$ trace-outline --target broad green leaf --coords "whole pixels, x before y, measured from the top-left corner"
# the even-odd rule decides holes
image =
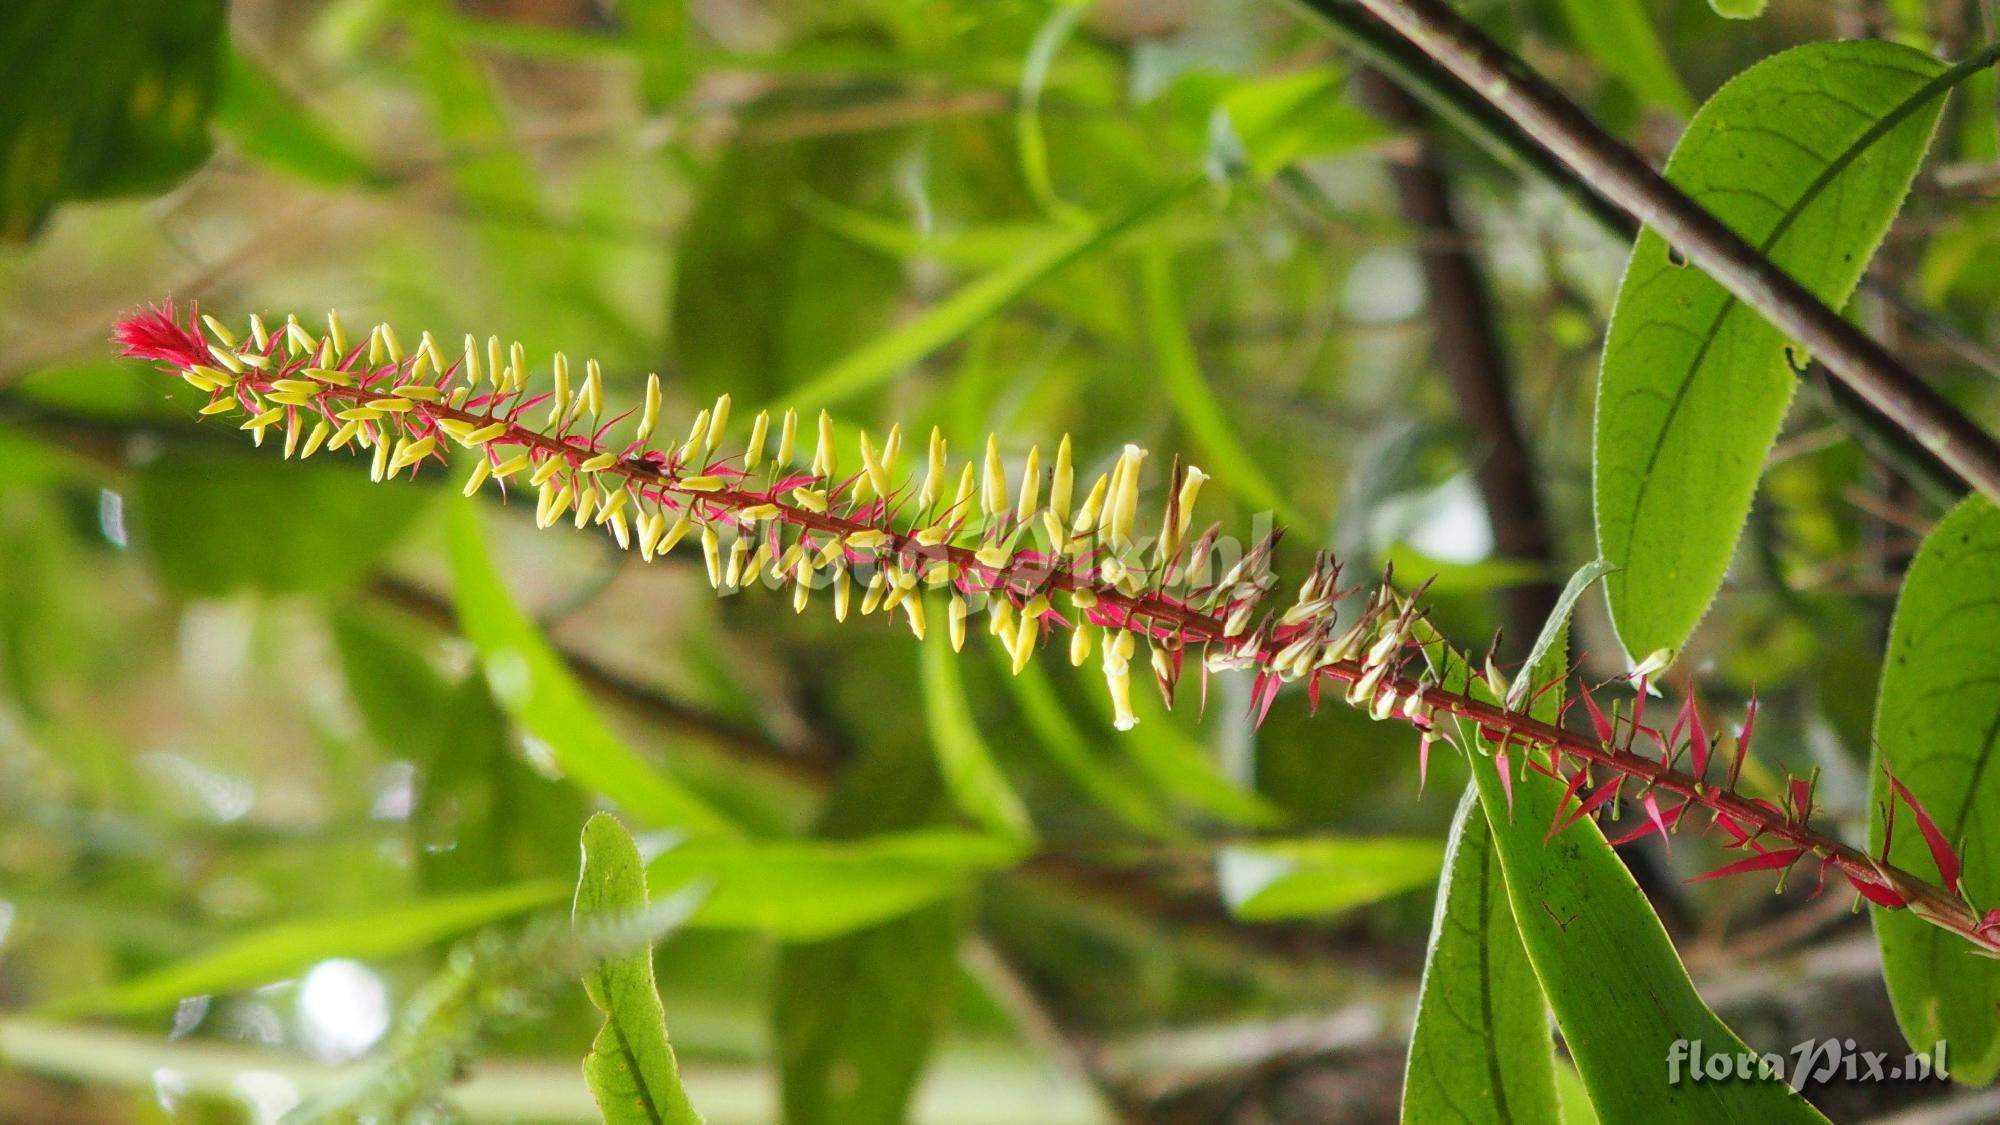
[[[1659,650],[1679,651],[1718,590],[1796,382],[1785,336],[1698,270],[1674,263],[1663,237],[1648,229],[1638,237],[1618,293],[1600,372],[1595,441],[1595,504],[1600,555],[1620,568],[1607,581],[1612,615],[1624,647],[1636,660]],[[1949,86],[1965,74],[1913,49],[1877,40],[1803,46],[1765,60],[1730,81],[1698,111],[1668,164],[1666,176],[1829,304],[1844,304],[1897,210],[1928,145]]]
[[[1694,109],[1694,101],[1669,60],[1643,0],[1562,0],[1563,14],[1578,41],[1611,78],[1624,84],[1634,93],[1685,116]]]
[[[2000,767],[2000,732],[2000,515],[1989,501],[1973,496],[1952,510],[1927,536],[1905,578],[1892,625],[1878,701],[1870,851],[1880,850],[1884,828],[1881,810],[1893,798],[1881,768],[1886,764],[1929,814],[1964,861],[1964,880],[1970,900],[1983,905],[2000,900],[2000,839],[1990,819],[2000,815]],[[1873,910],[1886,981],[1903,1035],[1919,1052],[1948,1041],[1950,1075],[1959,1080],[1983,1085],[2000,1073],[2000,962],[1977,956],[1965,941],[1904,911]],[[1908,808],[1899,808],[1890,861],[1935,880],[1937,869]]]
[[[299,104],[258,62],[233,49],[228,56],[225,76],[214,118],[215,126],[244,154],[259,163],[307,181],[329,187],[382,186],[388,178],[327,123]]]
[[[904,290],[905,266],[829,228],[801,199],[857,208],[873,203],[882,187],[877,169],[893,160],[902,132],[872,135],[845,134],[765,144],[741,142],[727,149],[699,186],[686,235],[677,247],[670,309],[672,354],[697,394],[729,392],[741,399],[773,400],[843,357],[892,335],[891,312]],[[774,94],[753,104],[752,109],[765,114],[806,104],[795,94]],[[833,403],[814,401],[813,411]]]
[[[1546,834],[1561,812],[1562,784],[1525,766],[1516,749],[1510,801],[1491,756],[1479,750],[1467,754],[1503,873],[1520,936],[1564,1039],[1598,1113],[1608,1120],[1712,1125],[1716,1122],[1824,1122],[1824,1118],[1781,1080],[1669,1084],[1664,1061],[1675,1040],[1701,1040],[1707,1052],[1749,1051],[1698,995],[1659,919],[1594,819],[1584,818],[1549,839]],[[1418,628],[1443,690],[1492,698],[1468,667],[1427,625]],[[1476,736],[1449,719],[1441,725],[1460,747],[1474,745]]]
[[[967,891],[959,891],[933,904],[879,924],[825,940],[789,943],[780,950],[777,979],[771,991],[771,1032],[777,1048],[785,1121],[798,1125],[896,1125],[910,1116],[909,1103],[949,1015],[958,982],[955,959],[970,916]],[[867,835],[906,829],[935,819],[942,812],[943,788],[929,751],[912,740],[886,739],[872,741],[842,776],[815,828],[818,835],[866,847]]]
[[[585,973],[584,984],[594,1006],[606,1017],[582,1066],[606,1125],[699,1125],[701,1119],[687,1099],[665,1024],[665,1015],[655,981],[651,941],[626,953],[604,958]],[[582,837],[582,864],[576,887],[572,917],[579,926],[590,920],[628,920],[647,911],[650,905],[645,870],[637,847],[622,825],[608,813],[597,813],[586,823]]]
[[[1001,835],[1026,841],[1034,838],[1034,828],[1027,811],[995,761],[974,720],[956,659],[943,629],[936,629],[920,647],[921,679],[926,726],[941,777],[958,808],[978,824]]]
[[[777,407],[820,408],[875,389],[937,350],[957,340],[1046,279],[1075,262],[1106,250],[1123,234],[1151,219],[1204,182],[1198,175],[1177,179],[1140,196],[1113,214],[1049,236],[1023,249],[1014,260],[962,285],[956,292],[895,330],[881,333],[816,373],[784,398]]]
[[[472,889],[548,874],[568,867],[567,844],[587,812],[587,796],[564,782],[548,778],[513,751],[509,726],[477,668],[451,685],[401,636],[358,611],[343,609],[332,614],[332,632],[348,690],[375,741],[386,755],[409,758],[417,768],[415,801],[407,821],[421,886],[427,891]]]
[[[818,940],[889,920],[964,891],[977,876],[1011,867],[1027,854],[1017,843],[977,833],[923,828],[842,841],[808,839],[753,841],[709,837],[673,846],[648,865],[651,884],[662,887],[700,883],[710,890],[689,925],[698,928],[759,930],[786,940]]]
[[[1413,1123],[1435,1121],[1548,1122],[1557,1118],[1554,1052],[1542,990],[1523,948],[1490,830],[1475,787],[1468,785],[1454,819],[1429,940],[1403,1089],[1402,1120]]]
[[[324,959],[343,957],[360,959],[389,957],[560,901],[568,888],[561,881],[536,881],[461,894],[437,896],[372,912],[279,922],[227,940],[200,955],[121,982],[61,998],[49,1006],[51,1014],[132,1014],[170,1007],[184,997],[250,989],[283,978]]]
[[[194,597],[223,595],[245,588],[291,593],[333,594],[347,588],[366,575],[433,495],[427,488],[377,489],[346,465],[288,462],[252,457],[236,450],[173,445],[145,465],[138,474],[130,507],[139,541],[148,548],[161,579],[178,594]]]
[[[1284,523],[1297,528],[1309,528],[1312,522],[1270,482],[1229,419],[1230,415],[1203,374],[1184,320],[1178,284],[1173,275],[1172,254],[1165,243],[1156,241],[1141,256],[1141,286],[1147,326],[1157,372],[1178,417],[1205,458],[1210,460],[1225,485],[1261,510],[1273,513]]]
[[[1743,20],[1760,18],[1768,4],[1768,0],[1709,0],[1710,7],[1718,15],[1726,19]]]
[[[1444,848],[1437,841],[1428,839],[1311,837],[1267,840],[1222,847],[1216,854],[1216,875],[1223,900],[1236,917],[1249,921],[1331,916],[1427,885],[1439,877]]]
[[[1157,837],[1180,837],[1186,835],[1157,804],[1141,780],[1122,776],[1107,760],[1104,747],[1116,733],[1101,727],[1097,746],[1080,730],[1042,668],[1032,662],[1017,675],[1008,674],[1005,680],[1025,720],[1045,754],[1077,784],[1085,793],[1124,824],[1138,832]],[[996,662],[1011,673],[1011,660],[999,646],[988,646]]]
[[[1345,68],[1322,66],[1279,75],[1247,78],[1231,87],[1220,98],[1211,117],[1208,158],[1213,174],[1243,169],[1258,181],[1266,181],[1303,158],[1355,151],[1395,136],[1380,118],[1343,99],[1342,90],[1348,78]]]
[[[488,554],[475,505],[454,505],[450,531],[450,558],[461,628],[476,647],[494,696],[515,720],[546,747],[556,764],[579,785],[618,802],[628,812],[647,823],[698,835],[735,833],[736,826],[702,797],[641,758],[610,729],[536,626],[513,602]]]
[[[0,101],[0,241],[16,241],[31,235],[57,201],[156,191],[165,188],[203,162],[211,151],[205,125],[215,97],[225,26],[223,0],[14,0],[0,8],[0,73],[5,73],[10,95]]]

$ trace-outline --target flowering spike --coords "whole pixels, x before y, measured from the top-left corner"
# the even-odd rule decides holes
[[[1147,561],[1133,539],[1146,451],[1129,444],[1075,507],[1073,444],[1061,439],[1043,501],[1040,454],[1032,451],[1012,505],[996,439],[962,468],[954,494],[942,434],[934,431],[921,493],[900,492],[894,474],[903,434],[893,426],[880,446],[864,439],[860,471],[837,477],[830,416],[822,412],[810,471],[797,464],[797,412],[783,413],[774,469],[761,473],[770,416],[758,414],[747,448],[728,453],[729,395],[698,415],[685,441],[658,451],[647,447],[662,417],[658,379],[649,379],[633,444],[605,445],[601,369],[587,362],[581,388],[570,387],[568,359],[556,358],[550,390],[529,390],[525,347],[488,336],[483,356],[472,340],[449,364],[429,332],[410,355],[387,323],[350,350],[336,313],[319,339],[288,317],[280,335],[251,320],[249,342],[191,310],[183,321],[170,303],[124,318],[113,333],[127,355],[156,361],[210,397],[200,416],[230,416],[259,442],[282,424],[287,454],[366,450],[374,480],[414,474],[455,446],[475,451],[464,491],[474,495],[489,480],[535,490],[537,524],[599,525],[613,542],[652,560],[696,534],[709,582],[720,590],[775,578],[802,611],[815,584],[832,585],[835,618],[847,618],[858,565],[867,571],[861,614],[901,609],[913,634],[925,635],[926,589],[946,588],[953,645],[960,645],[974,594],[989,597],[988,626],[1019,668],[1056,632],[1068,628],[1072,664],[1099,652],[1118,730],[1134,727],[1130,663],[1143,637],[1153,678],[1172,707],[1185,652],[1195,648],[1205,696],[1207,672],[1238,667],[1254,672],[1253,714],[1262,723],[1286,683],[1303,680],[1316,704],[1327,681],[1376,719],[1402,719],[1419,729],[1419,787],[1424,786],[1432,739],[1476,731],[1467,751],[1491,747],[1511,811],[1516,750],[1529,768],[1569,777],[1551,835],[1614,799],[1628,778],[1645,782],[1646,832],[1667,832],[1697,804],[1753,855],[1713,875],[1785,867],[1808,850],[1842,873],[1870,903],[1908,908],[1984,949],[2000,953],[2000,912],[1982,914],[1960,898],[1962,863],[1900,782],[1891,800],[1910,804],[1947,886],[1941,889],[1807,826],[1811,783],[1790,790],[1791,811],[1733,792],[1756,719],[1753,695],[1726,789],[1702,782],[1712,747],[1691,698],[1670,738],[1644,727],[1639,703],[1631,724],[1662,747],[1656,760],[1623,743],[1586,690],[1595,739],[1404,671],[1415,653],[1431,658],[1442,640],[1425,631],[1415,601],[1384,584],[1338,625],[1334,607],[1356,591],[1339,588],[1339,564],[1321,554],[1290,608],[1268,607],[1276,530],[1250,545],[1218,580],[1208,573],[1220,528],[1211,528],[1180,558],[1203,472],[1173,462],[1156,553]],[[1682,729],[1692,737],[1694,775],[1673,769]],[[1482,677],[1504,694],[1504,676],[1491,665]],[[1577,801],[1597,769],[1612,776]],[[587,415],[591,427],[569,433],[574,418]],[[1656,789],[1681,800],[1663,810]]]

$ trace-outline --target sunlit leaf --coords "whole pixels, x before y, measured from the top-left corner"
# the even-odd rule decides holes
[[[582,1066],[606,1125],[700,1125],[701,1119],[689,1102],[667,1034],[665,1015],[655,981],[651,942],[627,952],[602,959],[585,974],[584,982],[591,1001],[606,1018]],[[575,892],[573,919],[580,927],[592,922],[618,923],[646,913],[650,904],[644,868],[636,845],[614,817],[599,812],[584,825],[581,867]]]
[[[453,508],[450,550],[460,624],[476,648],[496,700],[532,735],[544,745],[557,765],[579,785],[616,801],[635,817],[651,824],[696,834],[731,833],[736,830],[730,819],[673,777],[644,761],[611,730],[533,622],[513,603],[487,552],[476,507],[462,503]]]
[[[972,715],[957,661],[941,628],[921,645],[921,676],[925,720],[942,779],[958,807],[975,822],[1002,835],[1029,841],[1035,832],[1026,809],[999,768]]]
[[[1401,1106],[1405,1121],[1554,1121],[1557,1112],[1552,1043],[1542,989],[1526,956],[1506,891],[1506,883],[1476,787],[1468,786],[1453,822],[1419,995]]]
[[[1224,901],[1237,917],[1251,921],[1330,916],[1430,884],[1439,877],[1444,847],[1433,839],[1311,837],[1267,840],[1223,847],[1216,855],[1216,875]]]
[[[1600,377],[1595,445],[1595,502],[1600,555],[1620,568],[1607,579],[1612,614],[1625,649],[1635,658],[1680,649],[1719,588],[1797,379],[1784,335],[1698,270],[1676,263],[1664,238],[1648,229],[1635,245],[1614,309]],[[1898,209],[1928,145],[1951,84],[1964,75],[1922,52],[1879,41],[1851,41],[1798,47],[1759,63],[1724,86],[1696,115],[1667,167],[1667,176],[1816,294],[1836,307],[1846,300]]]

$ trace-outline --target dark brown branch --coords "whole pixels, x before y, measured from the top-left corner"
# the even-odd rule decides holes
[[[2000,501],[2000,445],[1881,347],[1653,169],[1638,153],[1603,131],[1567,97],[1440,0],[1355,0],[1467,85],[1569,167],[1590,188],[1654,230],[1724,288],[1797,341],[1862,398],[1939,457],[1977,491]],[[1317,0],[1321,7],[1350,8],[1349,0]]]

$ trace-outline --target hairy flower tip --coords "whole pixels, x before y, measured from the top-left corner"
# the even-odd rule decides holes
[[[188,324],[177,323],[175,302],[169,299],[147,309],[129,314],[117,321],[112,338],[119,346],[124,357],[166,361],[183,367],[209,363],[206,345],[196,324],[197,310],[190,305]]]

